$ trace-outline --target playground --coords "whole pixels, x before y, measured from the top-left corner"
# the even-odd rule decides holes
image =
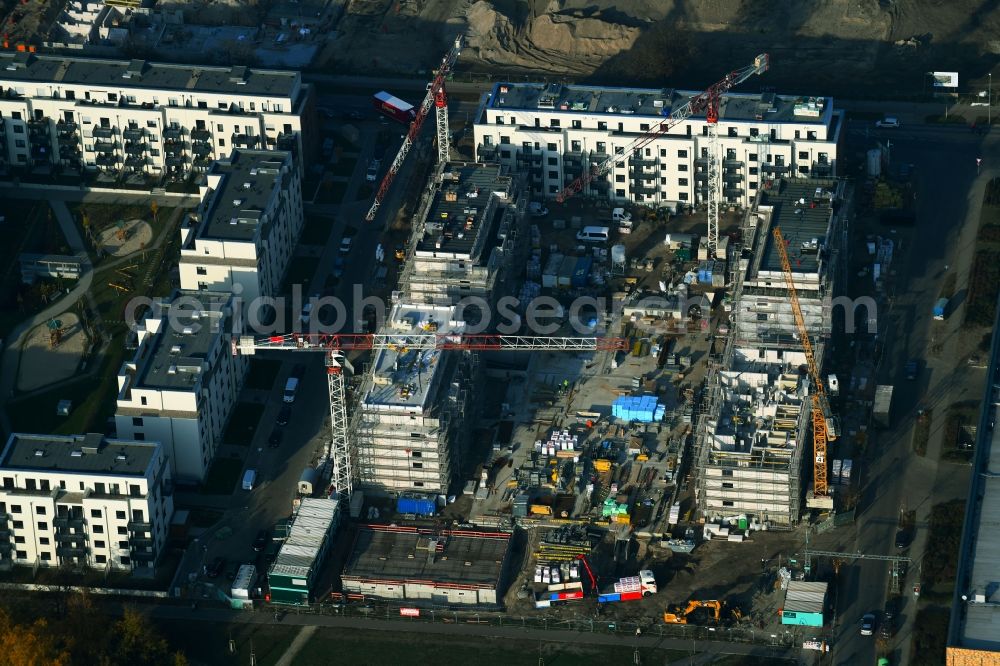
[[[23,345],[18,370],[17,390],[23,392],[31,391],[73,377],[77,372],[89,341],[76,314],[68,312],[34,327],[27,335]]]
[[[148,223],[140,219],[132,219],[127,221],[120,220],[101,231],[98,240],[98,245],[104,253],[113,257],[124,257],[145,249],[149,246],[153,238],[153,230]]]

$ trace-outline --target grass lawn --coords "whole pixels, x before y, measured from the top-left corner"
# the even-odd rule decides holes
[[[357,159],[352,157],[341,157],[337,162],[329,166],[329,172],[336,176],[351,177],[353,174],[357,165]]]
[[[216,458],[211,466],[201,489],[201,494],[210,494],[227,495],[232,493],[243,469],[243,458]]]
[[[259,666],[269,666],[275,664],[297,635],[299,628],[293,627],[236,623],[232,624],[170,621],[156,621],[156,626],[174,649],[182,651],[192,664],[210,664],[214,666],[242,666],[253,663]],[[230,639],[234,644],[235,652],[229,652]],[[251,663],[251,651],[254,659]]]
[[[950,406],[946,418],[940,455],[941,461],[970,464],[974,453],[974,437],[972,433],[978,420],[979,412],[977,402],[954,403]]]
[[[474,663],[478,666],[535,666],[543,659],[546,666],[604,666],[611,664],[632,663],[631,648],[623,661],[623,649],[617,646],[589,645],[556,642],[539,644],[533,640],[520,642],[486,637],[445,636],[441,634],[421,633],[397,633],[393,632],[320,628],[298,654],[294,661],[297,666],[324,666],[330,663],[330,654],[337,654],[339,661],[361,665],[392,664],[441,664]],[[642,663],[658,663],[671,662],[684,656],[683,652],[663,651],[646,648],[638,651]]]
[[[245,387],[249,389],[266,390],[270,390],[273,386],[276,378],[281,366],[281,362],[276,360],[253,358],[250,362],[249,371],[246,380]]]
[[[926,455],[929,436],[931,431],[932,417],[932,410],[926,409],[916,420],[913,432],[912,444],[914,452],[921,456]]]
[[[329,238],[332,229],[335,223],[335,218],[328,216],[323,216],[313,215],[307,217],[305,225],[300,238],[300,243],[306,245],[324,245]]]
[[[948,626],[951,612],[947,608],[931,606],[922,608],[917,612],[915,626],[920,628],[913,632],[910,664],[914,666],[930,666],[945,663]]]
[[[238,402],[235,406],[223,436],[223,444],[232,445],[249,446],[256,430],[263,410],[258,403]],[[274,360],[270,363],[279,363]]]
[[[964,500],[953,500],[949,502],[934,505],[930,516],[929,535],[921,570],[921,599],[941,603],[949,603],[953,591],[957,569],[957,558],[962,532],[965,504]]]
[[[286,276],[282,293],[287,294],[291,293],[292,286],[296,284],[303,285],[304,296],[306,287],[312,279],[316,271],[319,264],[319,257],[295,257],[291,262],[288,272]]]

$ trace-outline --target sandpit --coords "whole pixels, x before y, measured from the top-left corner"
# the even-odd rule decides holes
[[[120,227],[115,223],[102,231],[99,238],[100,245],[107,254],[117,257],[128,256],[149,246],[152,240],[152,229],[148,223],[139,219],[133,219],[126,222]]]

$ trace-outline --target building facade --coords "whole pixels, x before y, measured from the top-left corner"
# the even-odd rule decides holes
[[[497,83],[485,96],[478,109],[474,126],[477,160],[496,161],[528,176],[528,183],[535,196],[552,197],[590,168],[623,151],[633,140],[656,129],[669,115],[697,93],[667,89],[607,88],[574,85]],[[834,110],[832,98],[804,98],[764,94],[727,94],[722,97],[717,128],[723,201],[747,207],[767,180],[779,177],[835,177],[837,173],[837,147],[844,125],[844,113]],[[616,202],[634,202],[650,206],[687,207],[705,203],[707,191],[708,128],[704,117],[691,116],[632,155],[624,155],[607,174],[591,181],[582,193]]]
[[[313,118],[311,91],[298,72],[255,69],[241,66],[217,67],[152,63],[141,60],[108,60],[8,52],[0,54],[0,169],[60,169],[182,178],[190,174],[207,171],[214,160],[227,157],[234,148],[291,151],[300,163],[304,148],[310,145],[308,122],[303,128],[303,118]]]
[[[4,524],[0,534],[0,559],[18,565],[54,567],[59,566],[85,566],[99,569],[132,570],[153,568],[164,548],[173,511],[173,494],[170,466],[159,443],[106,438],[99,434],[64,436],[13,433],[9,438],[0,459],[0,519]]]
[[[137,347],[133,358],[123,363],[118,374],[118,392],[115,419],[118,436],[132,440],[161,442],[174,478],[180,482],[198,483],[204,480],[242,386],[248,366],[246,357],[233,355],[231,345],[233,318],[232,295],[228,293],[178,291],[169,302],[159,304],[138,329]]]
[[[407,302],[453,305],[465,297],[476,296],[491,302],[506,278],[508,266],[518,264],[516,256],[525,243],[523,230],[527,200],[520,178],[511,175],[508,169],[494,164],[449,162],[434,173],[414,220],[410,254],[400,281],[402,296]]]
[[[460,457],[466,447],[468,427],[463,418],[468,407],[475,364],[475,355],[457,351],[426,351],[399,349],[384,349],[378,351],[365,378],[352,430],[357,448],[359,478],[366,488],[391,493],[407,491],[436,494],[447,493],[460,468]],[[453,307],[416,304],[396,304],[385,325],[389,333],[460,333],[465,324],[454,319],[456,311]]]
[[[249,306],[258,297],[276,295],[295,249],[304,221],[300,174],[294,165],[291,152],[235,150],[227,157],[212,164],[201,187],[202,200],[197,210],[189,214],[181,228],[181,244],[179,268],[181,289],[194,291],[230,291]]]

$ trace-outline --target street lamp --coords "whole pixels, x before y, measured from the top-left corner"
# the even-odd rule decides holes
[[[991,92],[992,76],[992,72],[989,72],[988,75],[988,120],[987,131],[989,131],[991,126],[991,113],[992,99]]]

